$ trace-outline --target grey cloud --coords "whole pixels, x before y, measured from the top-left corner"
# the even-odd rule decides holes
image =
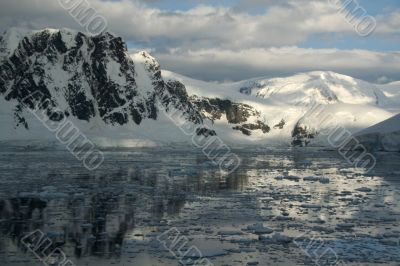
[[[150,1],[117,0],[89,0],[90,4],[108,19],[110,31],[121,36],[134,47],[150,48],[159,59],[165,68],[202,79],[238,79],[261,75],[279,75],[300,71],[328,69],[365,78],[377,78],[381,76],[396,77],[399,69],[398,64],[389,60],[393,53],[386,53],[388,58],[384,60],[385,52],[378,56],[373,52],[360,55],[355,52],[343,51],[332,52],[334,56],[329,56],[320,50],[309,50],[313,56],[295,52],[282,53],[270,47],[297,46],[316,34],[325,33],[355,34],[351,25],[329,5],[329,1],[311,0],[284,0],[280,1],[262,0],[239,1],[234,7],[210,6],[206,4],[211,1],[197,1],[201,5],[186,11],[165,11],[143,4]],[[57,0],[2,0],[0,4],[0,26],[2,30],[12,26],[21,26],[37,29],[47,27],[67,27],[84,31],[59,4]],[[388,38],[399,33],[400,26],[399,11],[394,10],[389,16],[378,16],[378,28],[376,33]],[[268,6],[265,14],[246,12],[248,8],[260,7],[264,4]],[[371,54],[381,60],[365,62]],[[254,56],[253,61],[246,60]],[[399,59],[397,55],[392,58]],[[173,53],[169,51],[181,51]]]
[[[159,60],[163,68],[185,75],[195,78],[205,80],[232,80],[236,81],[260,76],[271,77],[291,75],[297,73],[318,70],[333,71],[369,81],[374,82],[383,76],[386,76],[388,80],[400,80],[400,52],[376,52],[364,50],[311,49],[306,49],[294,47],[284,47],[282,48],[260,49],[250,49],[238,52],[239,51],[219,50],[215,49],[190,52],[183,52],[175,51],[168,53],[155,54]]]
[[[141,4],[137,1],[122,0],[118,1],[91,0],[90,2],[109,22],[110,30],[130,41],[148,42],[150,45],[153,40],[167,39],[169,47],[181,47],[189,49],[198,49],[208,47],[231,49],[261,48],[266,47],[288,45],[297,45],[316,33],[323,33],[336,32],[350,34],[354,34],[352,26],[347,23],[342,15],[338,14],[328,1],[310,0],[286,1],[279,5],[270,5],[266,14],[253,15],[245,12],[237,12],[229,8],[214,7],[205,5],[201,5],[186,11],[164,11]],[[46,26],[79,28],[78,24],[59,6],[57,0],[3,0],[0,4],[0,22],[3,29],[12,26],[26,26],[38,28]],[[381,17],[379,29],[387,33],[399,30],[400,22],[394,15],[386,19]],[[261,1],[249,1],[246,5],[260,5]],[[238,6],[243,5],[241,1]]]

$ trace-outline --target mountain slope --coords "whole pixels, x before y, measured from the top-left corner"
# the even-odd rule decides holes
[[[23,30],[13,29],[4,34],[0,40],[1,61],[0,68],[0,92],[6,101],[11,102],[15,122],[11,124],[16,128],[23,126],[27,131],[38,122],[33,119],[28,120],[29,114],[26,107],[32,107],[39,104],[39,100],[44,99],[31,98],[23,104],[23,99],[34,93],[40,93],[49,104],[40,107],[51,113],[55,110],[61,111],[57,118],[50,117],[59,121],[65,118],[75,121],[86,133],[95,137],[106,137],[110,130],[113,139],[117,139],[121,136],[129,140],[138,136],[129,133],[133,128],[140,128],[150,121],[163,121],[152,126],[165,129],[166,122],[171,129],[176,126],[166,118],[162,119],[163,113],[158,109],[158,104],[168,111],[178,109],[187,121],[197,124],[203,124],[201,116],[193,107],[189,101],[180,95],[169,85],[165,84],[161,77],[160,67],[157,61],[145,52],[138,53],[132,57],[128,54],[126,46],[122,39],[107,33],[97,36],[88,36],[82,33],[64,29],[60,30],[46,29],[41,31],[27,32]],[[153,140],[160,140],[168,135],[155,136]],[[135,130],[138,135],[144,135],[143,130]],[[15,137],[15,135],[6,136],[2,133],[4,139]],[[121,129],[120,134],[115,134],[115,128]],[[5,109],[2,114],[12,111]]]
[[[400,151],[400,114],[397,115],[389,119],[377,124],[362,131],[356,134],[356,138],[365,146],[372,150],[395,151]]]

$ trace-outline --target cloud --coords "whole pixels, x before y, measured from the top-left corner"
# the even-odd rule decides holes
[[[393,80],[400,80],[400,52],[378,52],[363,50],[314,49],[309,49],[294,47],[282,47],[263,49],[259,48],[247,49],[241,51],[214,49],[188,51],[172,50],[168,53],[155,54],[163,67],[168,66],[167,69],[186,75],[197,78],[207,80],[239,80],[251,78],[257,76],[263,76],[270,77],[290,75],[295,73],[318,70],[330,70],[349,75],[366,80],[375,81],[383,75]]]
[[[131,46],[151,49],[160,60],[164,67],[200,78],[211,79],[218,79],[218,74],[225,78],[234,79],[270,73],[283,74],[304,69],[331,69],[361,76],[361,71],[366,71],[365,77],[369,77],[370,70],[375,69],[379,72],[389,71],[378,76],[392,77],[394,69],[398,70],[398,65],[389,58],[394,54],[352,50],[324,50],[295,48],[311,39],[315,42],[325,42],[318,35],[335,34],[357,38],[354,29],[328,0],[239,0],[233,5],[227,5],[233,1],[222,0],[218,1],[190,1],[190,5],[184,9],[172,8],[166,10],[154,7],[154,3],[162,3],[162,0],[89,0],[90,4],[107,19],[110,31],[124,38]],[[47,27],[66,27],[84,31],[74,19],[60,5],[57,0],[2,0],[0,4],[0,24],[3,30],[13,26],[21,26],[36,29]],[[377,15],[378,26],[374,35],[388,40],[400,32],[400,10],[394,10],[389,14]]]
[[[207,5],[198,5],[188,10],[182,11],[164,11],[160,9],[150,7],[143,2],[126,0],[115,1],[91,0],[90,4],[108,19],[110,30],[122,36],[126,39],[139,42],[145,42],[151,45],[160,41],[160,46],[169,47],[203,48],[207,47],[231,49],[262,48],[274,46],[296,45],[308,39],[311,35],[319,33],[343,33],[355,35],[353,28],[329,1],[312,0],[282,1],[271,5],[272,1],[267,1],[267,10],[261,14],[253,14],[246,12],[244,7],[258,6],[263,3],[257,0],[247,1],[240,1],[238,5],[232,8]],[[79,26],[55,0],[1,0],[0,22],[3,27],[18,26],[27,26],[37,28],[49,26],[79,28]],[[389,16],[382,16],[377,30],[383,33],[398,32],[400,27],[399,11],[395,11]]]

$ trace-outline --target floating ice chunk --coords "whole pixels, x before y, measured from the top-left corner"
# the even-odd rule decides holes
[[[261,223],[257,223],[253,225],[249,225],[247,228],[247,230],[252,231],[256,234],[270,234],[274,232],[274,230],[266,227]]]
[[[293,238],[279,233],[276,233],[271,236],[264,236],[262,235],[259,237],[260,241],[273,243],[280,244],[287,244],[293,241]]]
[[[338,229],[347,230],[351,229],[355,227],[355,224],[349,223],[340,223],[342,224],[337,224],[336,227]]]
[[[365,187],[360,187],[362,188],[357,188],[356,191],[363,192],[371,192],[372,190],[372,189]]]
[[[222,230],[224,231],[220,231],[219,230],[218,235],[226,236],[241,235],[242,235],[242,232],[238,231]]]
[[[321,209],[322,207],[321,205],[315,204],[301,204],[300,207],[310,209]]]

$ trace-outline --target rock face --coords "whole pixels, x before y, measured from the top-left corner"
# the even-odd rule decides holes
[[[228,99],[222,100],[218,98],[200,98],[196,96],[192,96],[191,100],[198,110],[200,110],[204,115],[204,116],[212,121],[219,120],[224,116],[229,124],[239,124],[247,121],[250,116],[260,115],[251,106],[243,104],[238,103],[234,103]]]
[[[314,139],[318,132],[316,132],[312,129],[308,128],[307,125],[302,125],[299,121],[295,126],[292,133],[292,139],[293,137],[292,145],[295,146],[307,146],[310,142],[313,138]]]
[[[190,100],[198,111],[202,114],[203,118],[206,119],[211,120],[213,124],[216,120],[226,120],[228,124],[237,125],[232,127],[233,130],[237,130],[241,132],[247,136],[251,136],[252,131],[259,130],[266,134],[270,131],[270,127],[259,120],[257,120],[253,123],[249,122],[255,119],[259,119],[261,115],[255,108],[249,105],[241,103],[236,103],[231,101],[227,99],[200,97],[194,95],[190,97]]]
[[[148,119],[157,120],[160,111],[157,105],[161,105],[165,110],[178,109],[184,118],[195,124],[203,124],[203,118],[190,102],[183,84],[170,82],[166,84],[161,77],[160,66],[157,61],[145,52],[130,56],[122,39],[107,33],[97,36],[88,36],[82,33],[69,30],[53,30],[49,29],[33,32],[21,33],[14,29],[2,36],[0,40],[1,61],[0,66],[0,94],[8,101],[14,101],[19,102],[14,110],[16,127],[23,126],[28,129],[29,125],[22,113],[25,108],[40,105],[39,101],[48,103],[39,107],[50,113],[55,109],[60,110],[58,117],[50,117],[51,120],[60,120],[65,116],[89,122],[98,119],[111,126],[120,126],[133,123],[137,125]],[[34,97],[27,97],[33,94],[39,95]]]

